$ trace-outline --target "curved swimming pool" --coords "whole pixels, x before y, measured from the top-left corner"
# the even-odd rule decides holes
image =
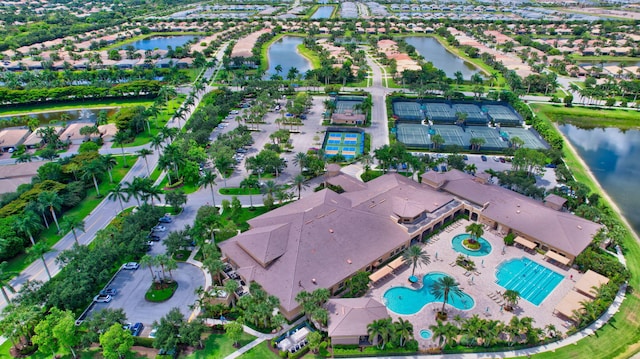
[[[447,276],[447,274],[436,272],[427,273],[423,278],[423,286],[417,290],[405,287],[398,287],[392,288],[386,291],[383,296],[383,301],[388,309],[400,315],[410,315],[418,313],[424,306],[430,303],[437,302],[442,303],[443,298],[437,298],[431,293],[431,289],[434,283],[440,278]],[[475,304],[474,299],[463,291],[461,297],[450,293],[447,304],[461,310],[470,310]]]
[[[452,246],[455,251],[469,256],[485,256],[491,253],[492,247],[490,243],[485,239],[481,237],[477,239],[481,246],[479,250],[470,250],[464,247],[462,242],[466,239],[470,238],[470,234],[460,234],[455,236],[452,240]]]

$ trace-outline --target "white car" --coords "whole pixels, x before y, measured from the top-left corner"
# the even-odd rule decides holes
[[[166,227],[165,227],[161,225],[158,225],[152,228],[154,229],[151,230],[156,231],[162,232],[166,231]]]
[[[153,339],[154,338],[156,337],[157,330],[158,329],[154,327],[149,334],[149,336],[148,337]]]
[[[96,296],[95,296],[93,300],[98,303],[107,303],[111,302],[112,298],[112,296],[107,294],[100,294]]]
[[[135,262],[127,262],[129,263],[125,263],[122,267],[122,269],[129,270],[136,270],[140,267],[139,263]]]
[[[234,110],[230,111],[231,116],[232,115],[236,115],[239,114],[239,111],[237,110]]]

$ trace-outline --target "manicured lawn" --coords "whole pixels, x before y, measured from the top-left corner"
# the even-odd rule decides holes
[[[205,349],[197,351],[185,358],[186,359],[211,359],[224,358],[238,349],[233,346],[233,342],[224,334],[211,334],[207,339],[205,343]],[[239,342],[240,347],[246,345],[256,338],[246,333],[243,333]]]
[[[266,341],[251,349],[239,358],[246,359],[277,359],[281,357],[273,352],[268,348],[268,343]]]
[[[320,68],[321,66],[321,62],[319,57],[313,50],[309,49],[302,44],[301,44],[297,46],[297,49],[301,56],[305,57],[307,59],[311,62],[311,68],[313,69]]]
[[[195,192],[199,189],[198,185],[184,184],[183,186],[175,188],[176,189],[181,189],[186,194],[190,194]],[[169,185],[169,181],[168,176],[165,176],[163,180],[161,182],[159,186],[162,190],[169,191],[174,189],[168,189],[170,188],[164,189]]]
[[[268,208],[263,206],[261,207],[247,208],[243,208],[236,222],[236,223],[241,231],[245,231],[248,230],[249,226],[247,222],[249,220],[256,217],[268,212]]]
[[[171,118],[175,112],[180,106],[187,96],[183,95],[178,95],[177,97],[169,101],[166,108],[161,111],[157,119],[150,119],[150,123],[151,133],[146,130],[141,133],[139,133],[133,141],[129,143],[125,143],[123,147],[133,147],[143,145],[149,143],[152,137],[155,137]],[[119,148],[120,146],[113,144],[111,148]],[[146,107],[150,106],[153,103],[149,102]]]
[[[616,127],[621,129],[640,128],[640,121],[637,120],[640,116],[639,111],[610,108],[593,108],[577,106],[571,107],[565,107],[564,105],[538,104],[531,104],[531,107],[538,113],[543,115],[549,120],[559,123],[569,123],[577,126],[586,128],[603,127]]]
[[[177,289],[178,287],[178,283],[174,281],[169,283],[152,283],[151,286],[145,295],[145,300],[152,302],[163,302],[171,298]]]
[[[112,171],[114,183],[109,182],[108,174],[105,173],[99,186],[101,197],[97,197],[97,194],[93,186],[87,189],[87,195],[83,201],[77,206],[64,213],[64,216],[72,216],[83,219],[93,211],[115,185],[121,181],[128,171],[128,168],[123,168],[122,157],[116,156],[119,165]],[[44,238],[47,243],[51,246],[55,245],[66,233],[57,233],[57,229],[54,223],[50,223],[50,227],[44,230],[36,240],[41,240]],[[20,272],[32,263],[28,260],[26,254],[22,254],[10,260],[9,259],[7,270]],[[129,167],[134,163],[136,156],[126,156]],[[58,220],[62,221],[63,216],[58,213]],[[82,231],[76,231],[77,235],[81,235]]]
[[[132,99],[96,100],[72,101],[54,104],[47,103],[43,104],[27,105],[0,108],[0,116],[13,115],[19,115],[31,112],[39,112],[58,111],[80,109],[100,108],[109,107],[124,107],[137,106],[141,105],[146,107],[151,105],[153,101],[143,98],[136,98]]]

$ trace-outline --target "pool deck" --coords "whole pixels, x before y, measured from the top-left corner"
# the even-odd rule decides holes
[[[465,233],[464,227],[473,222],[461,219],[430,239],[429,243],[424,245],[431,258],[431,264],[427,266],[417,267],[415,273],[420,279],[414,288],[420,288],[423,275],[430,272],[443,272],[455,278],[463,291],[473,297],[475,305],[471,310],[463,311],[456,309],[449,305],[446,306],[451,321],[457,314],[464,319],[477,314],[482,318],[508,322],[514,314],[506,311],[501,311],[501,306],[487,295],[506,290],[496,283],[495,271],[499,264],[510,259],[526,257],[560,274],[565,277],[540,305],[536,306],[521,298],[514,312],[521,318],[526,316],[534,318],[534,326],[543,328],[550,323],[564,334],[571,322],[565,318],[556,316],[553,313],[555,307],[567,293],[573,289],[575,282],[583,275],[574,269],[565,269],[545,261],[541,254],[528,252],[518,247],[504,247],[503,236],[486,231],[482,237],[492,244],[492,252],[484,257],[468,257],[476,263],[478,273],[465,276],[466,270],[460,266],[452,265],[459,253],[453,250],[451,242],[456,235]],[[437,345],[436,338],[424,339],[420,337],[420,331],[436,324],[435,311],[442,307],[442,301],[428,304],[419,312],[413,315],[402,316],[389,312],[394,320],[400,317],[411,322],[414,327],[414,335],[423,350]],[[388,289],[399,286],[412,287],[408,279],[411,274],[411,266],[405,265],[375,284],[367,295],[376,299],[383,303],[383,295]]]

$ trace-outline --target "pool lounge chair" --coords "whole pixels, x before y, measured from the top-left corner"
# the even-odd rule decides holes
[[[449,264],[451,267],[454,267],[458,264],[455,262],[456,261],[452,262]]]
[[[465,276],[470,277],[472,273],[473,272],[467,271],[464,273]]]

